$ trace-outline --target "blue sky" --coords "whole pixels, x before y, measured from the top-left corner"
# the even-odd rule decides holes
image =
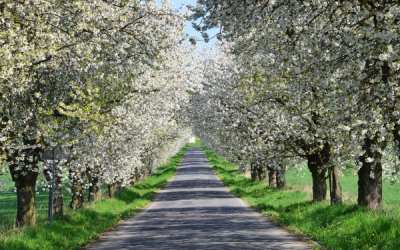
[[[196,5],[197,0],[172,0],[171,2],[174,8],[178,10],[182,8],[187,5]],[[201,35],[195,30],[193,28],[191,23],[189,22],[187,22],[185,29],[187,33],[191,36],[201,39]]]
[[[192,37],[196,38],[198,47],[201,49],[205,49],[213,46],[215,43],[216,38],[212,39],[209,43],[205,43],[202,38],[200,33],[193,29],[191,22],[187,22],[185,29],[186,33],[191,37]],[[197,0],[170,0],[172,4],[173,8],[177,9],[175,10],[180,10],[184,8],[188,5],[196,5]],[[210,37],[214,36],[217,32],[218,31],[217,29],[213,29],[208,32]],[[156,0],[159,1],[163,1],[161,0]]]

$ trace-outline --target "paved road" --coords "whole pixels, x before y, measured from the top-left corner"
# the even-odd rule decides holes
[[[247,207],[240,199],[234,197],[217,178],[208,164],[202,152],[195,150],[189,150],[182,163],[178,168],[176,176],[156,197],[154,202],[144,211],[136,216],[121,223],[114,231],[106,233],[94,244],[87,248],[99,250],[112,249],[158,250],[224,250],[269,249],[311,249],[310,245],[300,240],[293,235],[271,223],[260,214]]]

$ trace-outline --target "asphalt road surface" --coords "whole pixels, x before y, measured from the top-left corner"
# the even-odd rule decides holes
[[[235,198],[216,176],[209,165],[203,153],[197,150],[190,150],[187,154],[177,170],[176,177],[156,196],[154,201],[147,209],[135,216],[120,223],[115,230],[103,234],[98,241],[85,248],[92,250],[118,249],[153,250],[231,250],[262,249],[312,249],[311,245],[276,225],[260,214],[251,209],[239,198]]]

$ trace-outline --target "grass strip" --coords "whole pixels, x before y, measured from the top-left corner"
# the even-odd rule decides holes
[[[0,236],[0,249],[15,250],[26,250],[79,249],[95,239],[102,233],[110,229],[114,226],[122,219],[132,216],[149,204],[157,191],[164,186],[175,173],[177,166],[184,156],[189,147],[185,147],[176,155],[170,159],[168,163],[158,168],[153,174],[137,184],[122,191],[114,198],[102,200],[90,205],[89,207],[76,211],[67,214],[61,218],[56,219],[51,223],[40,224],[35,226],[26,228],[19,231],[8,232]]]
[[[354,205],[347,204],[332,206],[327,202],[312,203],[308,199],[308,194],[300,191],[286,190],[280,190],[268,188],[264,182],[253,181],[240,173],[235,165],[229,162],[209,149],[203,148],[210,163],[220,178],[230,189],[232,193],[243,199],[251,206],[294,232],[300,233],[309,237],[328,249],[400,249],[400,208],[392,209],[389,211],[384,210],[378,211],[369,211]]]

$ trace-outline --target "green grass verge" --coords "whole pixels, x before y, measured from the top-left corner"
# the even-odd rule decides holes
[[[209,161],[220,178],[230,189],[234,194],[243,199],[251,206],[281,224],[285,225],[292,231],[306,235],[318,242],[323,246],[330,249],[400,249],[400,208],[375,212],[368,211],[355,205],[348,205],[330,206],[328,202],[314,203],[310,202],[308,193],[302,191],[290,190],[284,190],[282,191],[268,188],[265,183],[253,181],[241,174],[238,170],[236,166],[228,162],[222,157],[207,149],[204,149]]]
[[[166,164],[157,169],[154,174],[134,186],[125,189],[114,198],[110,199],[102,200],[93,204],[88,207],[75,212],[70,212],[62,218],[56,219],[51,223],[40,224],[20,231],[10,231],[0,236],[0,249],[15,250],[32,250],[36,249],[40,250],[63,249],[79,249],[91,241],[97,238],[99,234],[110,229],[122,219],[133,215],[148,205],[152,199],[157,190],[164,186],[175,173],[176,167],[183,157],[188,147],[185,147]]]

